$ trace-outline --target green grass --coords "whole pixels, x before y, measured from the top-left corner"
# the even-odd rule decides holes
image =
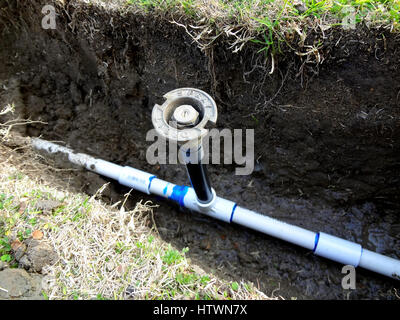
[[[14,213],[12,217],[5,217],[0,215],[0,261],[7,262],[12,262],[11,248],[11,244],[10,240],[8,236],[10,227],[11,226],[15,225],[16,221],[18,218]],[[9,196],[4,193],[0,193],[0,214],[7,210],[15,211],[15,208],[13,206],[13,196]]]
[[[184,11],[182,12],[202,19],[207,17],[203,14],[207,6],[221,13],[220,19],[234,19],[238,24],[247,22],[248,18],[261,21],[268,17],[269,21],[265,26],[269,27],[282,21],[310,16],[320,18],[325,14],[334,18],[341,19],[345,13],[345,9],[349,7],[353,8],[357,18],[357,22],[361,22],[367,15],[372,14],[377,18],[388,23],[400,22],[400,0],[305,0],[301,1],[306,5],[307,10],[304,12],[299,12],[296,8],[297,1],[291,0],[216,0],[205,3],[203,1],[191,0],[127,0],[127,4],[139,6],[147,10],[176,11]]]
[[[347,30],[356,28],[362,24],[372,27],[384,27],[396,32],[400,32],[400,0],[303,0],[306,10],[298,10],[295,0],[215,0],[206,2],[198,0],[127,0],[127,4],[141,9],[148,13],[151,12],[179,20],[179,17],[186,16],[198,27],[190,31],[204,49],[213,39],[207,32],[201,33],[208,27],[212,28],[214,36],[227,33],[232,39],[231,48],[236,51],[243,49],[242,43],[251,42],[260,47],[259,51],[267,55],[276,55],[283,52],[283,45],[290,50],[298,51],[298,33],[301,32],[305,37],[319,26],[325,29],[333,27],[341,27]]]
[[[178,6],[180,10],[182,10],[186,14],[190,16],[195,16],[196,13],[195,8],[195,0],[178,0],[180,1],[174,0],[142,0],[138,1],[134,0],[128,0],[127,3],[133,5],[137,4],[139,6],[143,8],[147,11],[155,9],[159,9],[167,11],[168,10],[176,10]]]
[[[165,253],[165,254],[162,259],[164,263],[168,264],[169,265],[176,263],[178,263],[184,258],[184,254],[190,249],[186,248],[185,248],[180,252],[170,247],[169,248]]]

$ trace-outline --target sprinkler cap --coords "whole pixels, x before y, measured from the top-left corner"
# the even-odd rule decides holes
[[[201,90],[193,88],[181,88],[169,92],[163,96],[167,100],[161,105],[156,104],[153,109],[152,114],[152,121],[155,128],[160,135],[166,139],[182,144],[192,141],[195,143],[201,142],[202,137],[206,135],[208,131],[205,127],[209,121],[215,124],[217,119],[217,109],[215,101],[208,94]]]

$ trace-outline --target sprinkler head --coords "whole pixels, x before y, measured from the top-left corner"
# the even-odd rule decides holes
[[[201,139],[206,135],[208,131],[205,127],[208,122],[216,123],[217,117],[217,109],[215,101],[206,93],[201,90],[193,88],[180,88],[169,92],[163,96],[167,100],[161,105],[156,104],[153,109],[152,114],[152,121],[155,128],[161,136],[168,140],[182,145],[188,143],[194,145],[201,145]]]
[[[152,114],[152,121],[155,128],[160,135],[171,142],[179,144],[179,159],[181,163],[185,163],[191,184],[196,194],[198,206],[202,210],[207,210],[211,208],[216,199],[215,191],[211,187],[206,168],[202,162],[204,154],[202,146],[202,138],[206,135],[208,131],[205,127],[208,122],[216,123],[217,117],[217,108],[214,100],[206,93],[198,89],[190,88],[182,88],[168,92],[164,97],[166,100],[161,106],[156,104],[153,109]]]

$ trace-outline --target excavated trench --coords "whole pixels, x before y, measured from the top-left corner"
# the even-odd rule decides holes
[[[385,31],[362,28],[353,32],[331,31],[327,36],[321,54],[326,59],[318,66],[303,61],[293,54],[281,59],[272,75],[268,74],[270,67],[263,67],[258,48],[250,44],[236,55],[228,50],[221,39],[205,52],[198,49],[183,29],[165,20],[133,14],[122,15],[91,6],[79,9],[68,8],[57,17],[57,30],[42,30],[37,16],[25,18],[24,23],[3,32],[0,42],[0,99],[14,102],[19,117],[44,122],[17,128],[24,135],[64,142],[72,148],[109,161],[145,170],[173,183],[188,184],[185,168],[179,165],[149,165],[146,160],[146,150],[151,143],[145,140],[147,131],[152,128],[151,111],[155,103],[163,103],[163,94],[176,88],[189,87],[199,88],[211,94],[217,103],[219,115],[217,129],[255,129],[255,171],[248,176],[235,176],[235,165],[209,165],[210,181],[219,196],[236,201],[239,205],[314,231],[322,231],[359,243],[365,248],[400,259],[400,121],[400,37]],[[156,224],[162,237],[178,247],[190,247],[188,255],[194,262],[227,278],[241,278],[253,282],[268,294],[280,287],[275,293],[287,298],[341,299],[346,298],[394,299],[399,282],[362,270],[357,270],[356,290],[342,290],[342,265],[314,256],[311,252],[244,228],[219,222],[196,213],[185,212],[176,205],[132,191],[131,206],[139,199],[151,200],[159,205],[154,214]],[[88,172],[71,172],[68,186],[92,194],[108,180]],[[116,202],[129,190],[112,182],[104,194],[104,200]]]

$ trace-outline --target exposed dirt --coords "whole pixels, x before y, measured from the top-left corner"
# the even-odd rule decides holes
[[[221,38],[210,51],[203,53],[193,44],[184,30],[166,21],[132,14],[124,15],[89,6],[78,9],[67,7],[57,18],[57,30],[43,30],[40,26],[40,12],[27,14],[18,31],[3,33],[0,43],[0,98],[14,101],[21,117],[46,122],[29,125],[23,133],[30,136],[42,135],[45,139],[63,141],[75,149],[117,163],[131,166],[155,173],[159,178],[188,185],[185,168],[178,165],[151,166],[145,161],[146,149],[152,143],[145,141],[146,132],[152,128],[151,111],[155,103],[160,103],[164,93],[179,87],[195,87],[210,93],[216,101],[219,109],[218,128],[255,128],[255,170],[250,176],[234,176],[234,165],[209,165],[210,180],[218,194],[248,208],[315,231],[322,231],[360,243],[363,247],[400,259],[400,121],[400,37],[383,30],[360,29],[354,32],[329,31],[320,53],[325,59],[322,65],[304,64],[300,57],[288,56],[280,59],[278,68],[272,76],[262,65],[258,48],[249,45],[237,55],[229,52]],[[238,226],[225,224],[194,213],[188,213],[162,200],[133,193],[132,201],[143,198],[152,200],[161,205],[155,212],[155,221],[162,236],[179,247],[189,246],[189,257],[205,268],[215,270],[225,277],[240,276],[257,284],[268,294],[280,286],[275,293],[287,297],[328,299],[359,298],[376,298],[393,299],[398,282],[361,270],[357,271],[357,289],[349,292],[341,288],[341,265],[317,257],[305,250]],[[93,194],[106,180],[92,173],[79,172],[71,174],[70,186]],[[108,200],[117,201],[128,189],[113,183],[107,193]]]

